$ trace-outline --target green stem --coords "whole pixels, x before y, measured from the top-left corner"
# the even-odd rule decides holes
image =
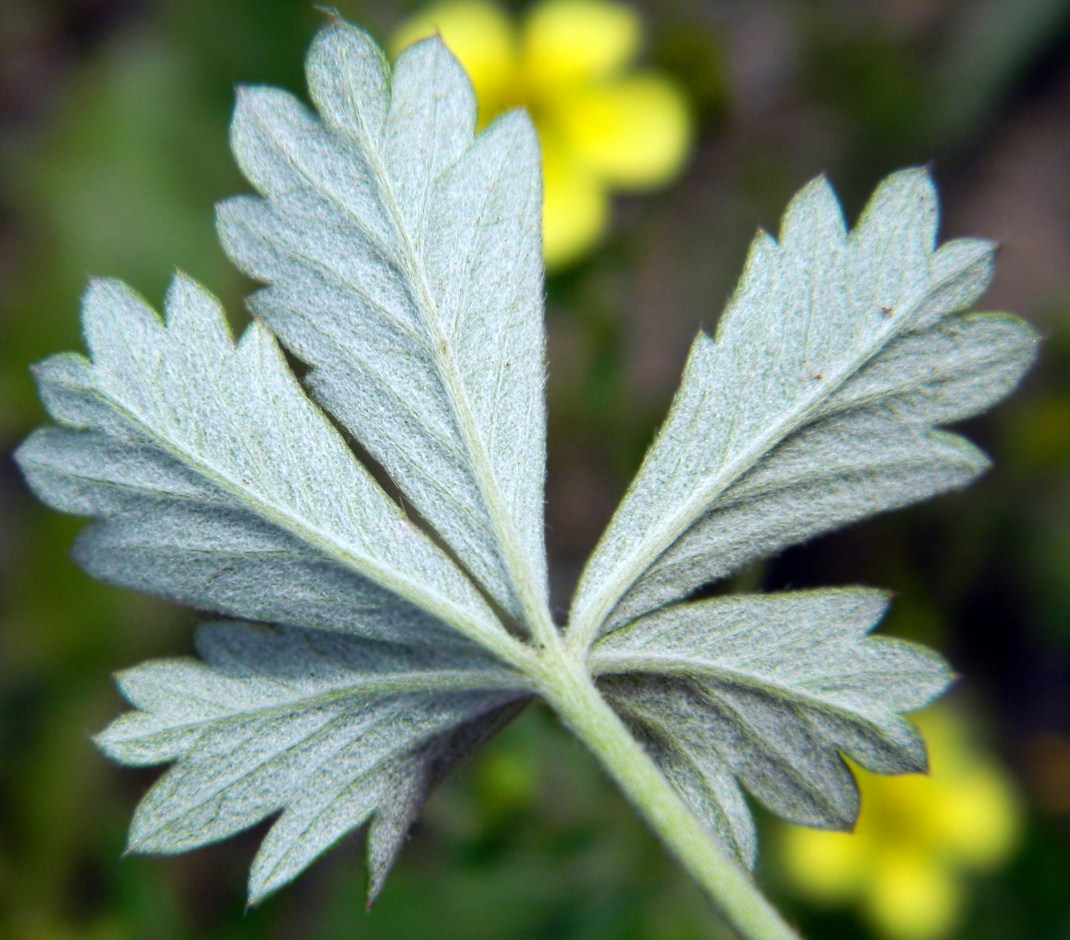
[[[612,708],[605,701],[582,663],[578,663],[561,648],[545,650],[541,658],[545,671],[541,678],[545,698],[568,727],[585,743],[671,851],[705,891],[717,909],[740,936],[749,940],[799,940],[799,936],[790,928],[760,892],[747,872],[717,845]]]

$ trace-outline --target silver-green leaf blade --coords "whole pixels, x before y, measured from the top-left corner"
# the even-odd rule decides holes
[[[218,207],[222,243],[242,270],[268,284],[250,300],[255,311],[293,352],[312,367],[306,381],[312,392],[384,467],[414,506],[500,604],[519,616],[523,596],[546,598],[542,511],[545,441],[540,221],[541,184],[537,141],[529,119],[518,111],[506,115],[475,137],[475,100],[466,76],[438,38],[406,49],[391,73],[377,46],[363,33],[339,21],[322,30],[308,55],[308,83],[319,117],[279,90],[247,89],[240,95],[231,133],[235,155],[261,197],[238,197]]]
[[[710,826],[744,862],[753,862],[753,839],[748,843],[733,776],[768,807],[793,822],[826,828],[850,829],[858,813],[857,788],[840,754],[844,752],[875,773],[915,773],[926,770],[925,747],[917,731],[900,715],[924,707],[945,689],[952,676],[940,656],[911,643],[867,636],[887,609],[887,595],[871,590],[851,589],[730,597],[669,607],[604,636],[591,650],[591,665],[611,702],[651,740],[650,751],[694,806],[697,798],[686,790],[700,773],[706,782],[704,797],[720,809]],[[680,763],[690,767],[690,777],[681,776]]]
[[[445,754],[457,760],[480,740],[469,731],[515,715],[514,703],[530,694],[522,677],[473,652],[467,659],[329,632],[222,622],[199,629],[197,648],[203,660],[166,660],[148,663],[119,675],[120,688],[136,710],[118,718],[96,741],[114,759],[130,764],[176,763],[148,792],[135,814],[128,842],[132,851],[173,853],[219,840],[281,812],[257,855],[250,877],[250,899],[255,903],[293,878],[346,833],[380,816],[387,820],[395,842],[377,836],[374,874],[380,884],[393,855],[384,856],[385,848],[399,845],[435,778]],[[396,802],[403,796],[407,812],[400,813]]]
[[[381,803],[368,831],[368,903],[373,902],[383,887],[387,875],[397,857],[422,806],[431,792],[461,761],[491,739],[516,717],[529,701],[525,698],[515,698],[489,710],[483,711],[430,742],[414,757],[419,765],[394,775],[389,798]]]
[[[328,420],[305,397],[268,332],[255,322],[235,345],[218,302],[192,281],[180,274],[168,292],[165,324],[138,296],[117,281],[95,281],[84,298],[83,317],[92,361],[71,354],[53,357],[37,369],[42,395],[59,426],[36,431],[20,448],[16,459],[40,498],[60,510],[96,517],[76,544],[75,557],[92,575],[230,616],[420,642],[450,643],[449,623],[461,637],[492,642],[505,634],[494,615],[464,576],[394,505],[356,460]]]
[[[1025,323],[1009,315],[957,314],[981,296],[991,275],[993,247],[979,240],[960,240],[936,247],[937,196],[923,169],[895,173],[879,187],[857,227],[848,234],[834,194],[822,178],[807,186],[788,207],[778,241],[763,233],[755,239],[743,276],[714,337],[698,336],[673,405],[637,476],[584,572],[572,609],[574,642],[582,646],[613,626],[686,595],[704,582],[730,574],[748,561],[872,513],[907,504],[969,482],[987,466],[984,457],[965,441],[932,427],[981,412],[1012,389],[1035,357],[1036,336]]]
[[[751,870],[757,861],[758,841],[753,817],[742,792],[732,773],[717,753],[707,746],[699,734],[696,742],[696,724],[689,718],[685,697],[670,679],[666,682],[644,682],[642,677],[610,675],[600,686],[637,739],[706,830],[736,859]]]

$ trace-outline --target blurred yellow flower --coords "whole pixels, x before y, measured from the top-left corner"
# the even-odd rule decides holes
[[[785,825],[779,844],[779,860],[790,884],[798,893],[824,905],[859,904],[865,917],[881,935],[899,940],[932,940],[946,936],[958,920],[963,900],[963,876],[993,869],[1009,857],[1020,831],[1020,812],[1013,788],[1004,770],[989,756],[971,746],[960,718],[944,707],[915,716],[929,746],[930,775],[878,776],[853,767],[861,790],[862,810],[854,833],[835,833]]]
[[[691,118],[683,94],[675,83],[651,70],[631,68],[639,51],[642,27],[634,10],[610,0],[545,0],[533,7],[519,25],[498,7],[484,0],[448,0],[424,10],[402,25],[391,43],[395,54],[412,42],[438,32],[469,73],[478,98],[480,126],[510,107],[526,106],[538,130],[542,147],[545,193],[543,225],[545,262],[551,267],[564,265],[587,252],[607,229],[609,189],[640,190],[663,185],[678,175],[691,147]]]

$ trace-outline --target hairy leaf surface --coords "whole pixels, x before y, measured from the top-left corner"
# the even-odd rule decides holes
[[[92,575],[228,615],[409,641],[449,642],[443,620],[471,639],[502,634],[502,627],[469,582],[382,492],[322,414],[305,397],[267,331],[255,322],[235,346],[217,301],[181,274],[168,292],[166,326],[138,296],[118,282],[96,281],[84,296],[83,323],[93,362],[72,354],[56,356],[37,368],[38,385],[53,417],[62,427],[41,429],[19,448],[18,461],[38,495],[59,510],[98,517],[79,537],[74,556]]]
[[[537,139],[526,115],[512,111],[475,138],[475,100],[466,74],[438,38],[419,43],[404,52],[392,72],[367,35],[338,21],[321,32],[308,55],[308,84],[319,118],[287,93],[262,87],[242,90],[234,117],[231,139],[238,162],[263,197],[238,197],[219,206],[222,242],[239,267],[269,285],[254,295],[251,308],[312,369],[307,381],[312,392],[363,444],[496,600],[516,616],[521,612],[515,573],[523,570],[535,597],[547,595],[542,510],[545,449],[541,259],[541,190]]]
[[[869,636],[888,600],[865,588],[686,601],[694,589],[763,556],[850,521],[967,483],[986,463],[968,441],[939,427],[983,411],[1012,388],[1034,357],[1035,335],[1010,315],[965,313],[991,277],[992,245],[971,239],[936,246],[937,199],[924,170],[889,177],[850,234],[828,183],[817,179],[791,202],[777,239],[760,233],[714,339],[700,333],[666,421],[583,575],[564,636],[549,613],[542,519],[545,443],[539,152],[530,121],[508,113],[477,136],[472,88],[438,38],[411,46],[391,69],[368,36],[334,18],[315,39],[306,64],[314,112],[281,90],[241,91],[231,131],[235,155],[257,192],[219,206],[220,237],[239,267],[265,284],[250,300],[257,319],[235,344],[217,301],[184,275],[174,279],[162,319],[122,283],[94,281],[82,304],[89,358],[60,354],[37,367],[38,385],[55,425],[33,433],[16,455],[31,486],[50,506],[95,518],[76,543],[75,557],[91,574],[233,619],[200,628],[197,659],[156,661],[122,673],[120,687],[134,708],[99,736],[101,748],[125,764],[173,763],[138,807],[129,841],[137,851],[181,852],[275,817],[251,870],[252,901],[285,884],[346,833],[367,823],[371,896],[376,895],[426,796],[447,771],[540,694],[575,728],[719,905],[724,884],[751,885],[705,837],[702,826],[744,865],[753,865],[757,841],[744,790],[793,822],[847,829],[858,812],[858,795],[843,755],[885,774],[924,770],[924,744],[902,715],[928,703],[950,679],[941,658],[913,645]],[[275,337],[307,367],[307,391],[291,372]],[[373,479],[379,470],[389,476],[411,517]],[[766,937],[791,933],[766,910]],[[748,894],[742,920],[764,909]]]
[[[838,754],[846,753],[866,768],[883,774],[925,771],[925,747],[917,731],[899,715],[921,708],[944,690],[951,674],[939,656],[921,647],[896,640],[866,637],[887,610],[887,596],[878,591],[856,589],[729,597],[667,607],[604,636],[591,650],[591,670],[600,677],[608,698],[636,727],[655,757],[698,814],[739,858],[753,865],[755,845],[750,815],[732,778],[736,778],[770,809],[791,821],[816,827],[849,829],[858,814],[858,794],[851,774]]]
[[[513,711],[516,701],[527,694],[520,676],[476,655],[466,658],[384,644],[333,632],[232,623],[203,625],[198,632],[197,649],[203,660],[168,660],[148,663],[120,674],[120,688],[136,710],[118,719],[96,739],[107,754],[129,765],[178,761],[149,791],[136,812],[128,839],[132,851],[175,853],[222,839],[281,811],[254,861],[250,881],[252,903],[286,883],[346,833],[372,818],[369,837],[370,893],[374,897],[426,794],[439,775]]]
[[[962,438],[933,428],[983,411],[1012,388],[1035,357],[1035,335],[1020,319],[1000,314],[954,315],[977,300],[990,280],[994,247],[983,240],[958,240],[936,248],[937,202],[927,172],[916,168],[892,175],[875,193],[857,228],[848,235],[835,195],[822,177],[802,190],[787,209],[778,241],[761,232],[754,241],[741,282],[713,338],[698,334],[680,388],[661,431],[585,571],[572,608],[572,628],[581,644],[620,623],[684,597],[703,583],[729,575],[747,562],[864,516],[966,484],[988,465],[983,455]]]

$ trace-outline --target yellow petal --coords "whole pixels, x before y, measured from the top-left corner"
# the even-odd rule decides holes
[[[957,919],[961,901],[960,886],[934,858],[921,852],[905,849],[883,852],[866,898],[866,913],[883,934],[896,940],[935,940],[946,935]]]
[[[978,869],[991,868],[1006,859],[1016,844],[1020,831],[1020,815],[1012,787],[1003,773],[990,763],[980,761],[949,780],[945,798],[927,820],[930,842],[942,850],[945,856],[965,866]]]
[[[556,142],[551,134],[543,133],[542,138],[544,185],[545,191],[543,217],[544,258],[548,267],[552,268],[564,266],[589,251],[605,231],[608,221],[608,202],[604,188],[595,176],[573,160]]]
[[[427,8],[403,23],[392,37],[391,50],[395,56],[404,48],[416,41],[438,33],[469,74],[479,102],[479,116],[481,125],[501,111],[519,102],[518,43],[513,24],[506,14],[493,4],[476,0],[449,0]]]
[[[637,53],[641,36],[641,26],[638,16],[630,7],[607,0],[548,0],[532,8],[525,21],[522,32],[524,72],[529,86],[534,89],[557,89],[610,76],[628,64]]]
[[[560,127],[566,143],[583,163],[612,185],[625,188],[648,188],[669,182],[679,173],[690,149],[691,125],[689,110],[679,89],[669,80],[649,71],[602,85],[579,89],[553,102],[553,111],[546,116]]]
[[[984,869],[997,865],[1009,856],[1020,836],[1021,816],[1018,798],[1010,778],[997,762],[972,745],[964,719],[949,709],[936,708],[926,714],[921,724],[931,748],[932,768],[927,802],[918,808],[916,828],[921,838],[950,861],[969,868]]]
[[[861,790],[863,811],[860,815],[858,828],[881,842],[892,844],[923,841],[929,814],[938,809],[941,802],[941,787],[932,777],[921,774],[886,776],[859,770],[855,773]]]
[[[787,876],[799,893],[824,904],[836,904],[852,898],[863,889],[871,867],[872,851],[870,843],[850,833],[820,831],[791,825],[783,830],[780,856]]]

